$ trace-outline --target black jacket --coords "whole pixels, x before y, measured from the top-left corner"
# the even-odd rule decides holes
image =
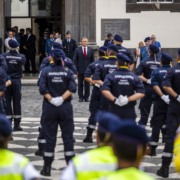
[[[79,75],[80,74],[84,74],[87,68],[90,63],[94,62],[94,50],[90,47],[86,47],[88,48],[87,50],[87,54],[85,59],[83,52],[82,47],[82,46],[80,47],[75,50],[74,59],[74,63],[77,69]]]
[[[66,41],[68,40],[66,38],[63,42],[63,48],[64,52],[66,55],[66,57],[71,58],[69,59],[73,60],[75,49],[76,51],[77,46],[76,41],[73,39],[71,39],[70,43]]]
[[[46,38],[45,40],[44,37],[42,37],[39,39],[38,52],[40,54],[45,54]]]
[[[36,39],[36,36],[32,34],[31,34],[29,38],[28,39],[27,41],[27,37],[29,36],[26,35],[24,36],[23,41],[23,46],[26,46],[27,50],[24,51],[27,53],[35,53],[36,51],[35,43]]]

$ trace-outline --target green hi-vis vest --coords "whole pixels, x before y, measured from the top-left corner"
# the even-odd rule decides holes
[[[0,149],[0,180],[23,180],[22,171],[23,173],[24,168],[27,164],[29,161],[28,159],[18,154],[17,154],[5,149]]]
[[[91,150],[84,153],[83,154],[73,158],[73,162],[75,167],[76,172],[77,180],[88,180],[90,179],[102,177],[108,174],[117,169],[117,160],[113,152],[112,148],[108,146],[103,146],[105,147],[100,147],[96,149]]]
[[[132,180],[130,179],[135,180],[155,180],[155,179],[151,177],[147,174],[133,167],[131,167],[129,168],[123,169],[113,172],[109,175],[105,177],[100,178],[97,180]]]

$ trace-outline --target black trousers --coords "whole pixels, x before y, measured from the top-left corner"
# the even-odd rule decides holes
[[[90,94],[90,86],[89,82],[85,81],[84,78],[84,74],[78,74],[78,92],[79,98],[86,99],[88,99]],[[85,93],[83,96],[83,81],[84,83],[85,89]]]
[[[32,72],[35,73],[36,71],[35,56],[35,52],[33,53],[26,53],[25,56],[26,54],[26,59],[25,70],[26,72],[30,72],[30,65],[29,61],[31,61]]]

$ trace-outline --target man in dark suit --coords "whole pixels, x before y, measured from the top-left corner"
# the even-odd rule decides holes
[[[104,45],[105,46],[107,47],[111,44],[113,44],[113,40],[112,35],[110,32],[108,35],[107,33],[107,38],[109,38],[105,40]]]
[[[67,40],[66,38],[63,42],[64,53],[66,54],[66,57],[71,58],[69,59],[73,60],[75,49],[76,51],[77,46],[76,41],[73,39],[71,39],[71,35],[70,31],[67,31],[66,36]]]
[[[46,41],[48,37],[48,33],[46,30],[44,33],[44,37],[40,37],[39,41],[38,50],[38,52],[40,57],[39,61],[40,59],[40,63],[38,64],[41,64],[42,60],[46,57],[45,50],[46,45]]]
[[[32,34],[32,30],[29,28],[26,29],[26,34],[23,39],[24,39],[23,42],[23,48],[26,56],[26,60],[25,71],[29,73],[30,71],[30,66],[29,61],[31,61],[32,73],[35,74],[36,72],[35,56],[36,49],[35,46],[36,36]]]
[[[85,37],[83,37],[81,42],[82,44],[83,45],[75,50],[74,58],[74,62],[78,72],[78,88],[79,102],[83,102],[83,100],[84,98],[86,102],[89,102],[90,89],[90,85],[89,82],[85,81],[84,78],[84,74],[87,68],[90,63],[94,62],[94,52],[92,48],[87,46],[88,44],[88,39]],[[83,96],[83,83],[84,81],[85,89],[85,93]]]

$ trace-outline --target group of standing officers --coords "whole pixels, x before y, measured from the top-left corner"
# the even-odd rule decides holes
[[[41,125],[38,140],[39,148],[34,155],[43,156],[44,164],[41,174],[47,176],[51,176],[51,165],[53,161],[58,127],[60,125],[64,147],[64,154],[66,162],[70,164],[63,174],[62,180],[67,179],[72,175],[77,177],[73,179],[84,179],[85,176],[90,179],[97,179],[107,174],[102,171],[106,168],[105,172],[113,171],[117,169],[123,169],[121,175],[121,170],[115,173],[107,179],[116,179],[131,172],[137,179],[139,174],[142,179],[153,179],[148,176],[138,171],[139,165],[142,158],[146,153],[148,142],[151,146],[150,156],[156,156],[156,149],[158,145],[160,131],[162,131],[165,146],[162,157],[162,165],[156,174],[163,177],[169,177],[169,167],[172,160],[174,139],[180,122],[180,85],[179,81],[180,75],[180,48],[177,55],[178,64],[172,67],[171,63],[173,60],[169,54],[163,52],[160,59],[158,56],[159,48],[155,43],[149,45],[147,58],[143,58],[141,63],[136,70],[135,74],[131,72],[135,62],[130,50],[122,46],[123,38],[119,35],[115,35],[113,41],[107,46],[100,47],[98,52],[99,60],[90,63],[87,67],[85,73],[80,73],[87,82],[92,84],[93,86],[89,109],[91,114],[88,121],[87,130],[87,134],[83,142],[92,144],[93,140],[92,136],[98,120],[98,134],[97,138],[98,146],[107,148],[97,149],[88,155],[88,152],[81,156],[75,158],[73,131],[74,131],[73,110],[71,102],[72,98],[72,94],[76,92],[76,85],[75,80],[82,62],[76,57],[75,65],[71,56],[67,57],[69,50],[69,46],[63,47],[59,42],[54,42],[49,55],[43,59],[40,69],[40,73],[38,81],[39,91],[44,98],[42,108]],[[26,61],[25,56],[17,53],[16,49],[19,44],[13,40],[9,40],[9,46],[11,49],[9,53],[5,53],[0,56],[0,66],[1,70],[0,79],[0,93],[1,101],[0,112],[6,114],[11,121],[14,119],[14,131],[23,131],[20,126],[21,114],[21,88],[22,66]],[[82,40],[82,47],[75,50],[75,54],[81,53],[84,58],[84,67],[86,67],[87,61],[87,54],[91,51],[83,41],[89,41],[85,36]],[[147,137],[144,129],[147,124],[150,110],[154,101],[153,116],[151,120],[152,133],[151,140]],[[137,99],[140,99],[140,109],[141,117],[137,126],[135,122],[136,118],[135,107]],[[111,143],[116,157],[112,156],[112,150],[108,150]],[[11,84],[6,88],[6,82],[11,78]],[[10,103],[13,98],[13,111]],[[101,159],[101,155],[105,155],[107,152],[107,156]],[[73,40],[67,40],[67,44]],[[105,111],[101,114],[97,111]],[[147,37],[145,42],[151,38]],[[2,96],[5,91],[5,97]],[[112,122],[108,121],[112,118]]]

